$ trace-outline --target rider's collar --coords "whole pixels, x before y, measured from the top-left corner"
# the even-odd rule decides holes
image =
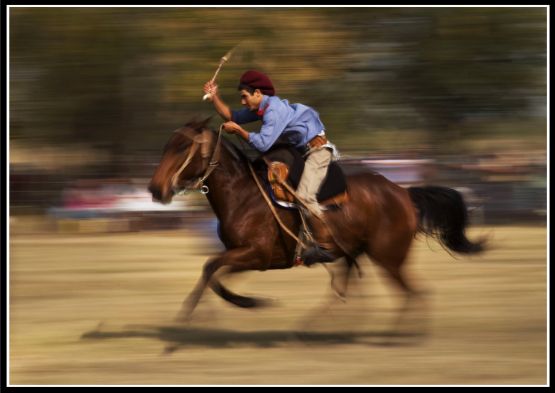
[[[269,101],[268,103],[270,97],[265,95],[264,95],[259,107],[258,111],[256,112],[258,116],[263,116],[265,112],[269,105]]]

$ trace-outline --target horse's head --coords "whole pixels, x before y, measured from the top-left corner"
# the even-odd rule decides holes
[[[170,203],[174,195],[181,190],[198,186],[198,180],[207,170],[212,149],[213,133],[206,126],[210,118],[200,122],[193,121],[174,131],[164,149],[162,158],[152,178],[148,188],[154,200],[166,204]]]

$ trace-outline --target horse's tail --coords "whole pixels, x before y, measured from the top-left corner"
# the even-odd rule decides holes
[[[449,249],[457,253],[466,254],[473,254],[478,253],[484,250],[485,243],[485,239],[473,242],[466,237],[465,232],[468,222],[467,209],[461,194],[457,191],[449,188],[433,186],[425,187],[409,187],[408,191],[413,202],[417,206],[419,217],[419,231],[436,238]]]

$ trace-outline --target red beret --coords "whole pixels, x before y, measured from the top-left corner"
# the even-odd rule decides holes
[[[275,90],[271,81],[268,76],[258,71],[253,70],[249,70],[244,73],[241,77],[239,87],[241,90],[241,86],[247,86],[254,89],[259,89],[264,95],[273,96],[275,95]]]

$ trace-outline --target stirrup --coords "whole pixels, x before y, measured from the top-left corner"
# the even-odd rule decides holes
[[[293,266],[297,266],[304,265],[304,260],[303,262],[302,254],[304,249],[303,244],[308,241],[311,243],[313,242],[312,236],[308,230],[306,226],[303,217],[303,227],[300,228],[298,235],[299,242],[297,243],[293,260]]]

